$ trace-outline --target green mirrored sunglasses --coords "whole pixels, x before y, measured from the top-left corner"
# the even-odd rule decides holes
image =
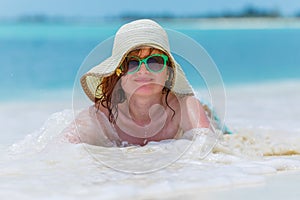
[[[152,72],[153,73],[158,73],[162,72],[165,68],[167,64],[168,58],[169,57],[163,54],[153,54],[143,59],[137,58],[139,57],[133,56],[127,57],[127,65],[128,69],[127,74],[133,74],[139,71],[141,67],[142,63],[144,63],[148,71]]]

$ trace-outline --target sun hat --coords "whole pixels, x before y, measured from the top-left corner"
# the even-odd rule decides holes
[[[175,94],[180,95],[192,95],[194,94],[193,90],[188,81],[181,67],[175,60],[171,53],[170,48],[168,36],[166,32],[159,24],[152,20],[146,19],[141,19],[133,21],[122,26],[117,32],[114,39],[114,42],[111,56],[99,64],[95,66],[82,76],[80,80],[82,88],[91,101],[95,101],[95,96],[101,95],[101,88],[98,88],[100,91],[96,91],[98,86],[101,82],[103,77],[109,76],[115,73],[115,72],[124,60],[127,54],[131,51],[140,46],[150,46],[160,50],[167,54],[170,60],[174,67],[174,76],[171,89]]]

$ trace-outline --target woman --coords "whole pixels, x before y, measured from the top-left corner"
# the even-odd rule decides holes
[[[169,139],[174,139],[185,137],[189,132],[197,130],[199,132],[208,128],[210,124],[203,107],[199,101],[194,97],[194,93],[179,64],[178,65],[170,52],[168,37],[164,29],[154,21],[145,19],[131,22],[121,27],[116,34],[112,52],[112,56],[93,68],[81,77],[81,84],[86,94],[95,104],[88,109],[81,112],[70,126],[65,129],[64,132],[69,141],[73,143],[78,143],[82,142],[94,145],[106,146],[131,144],[136,145],[144,145],[151,141],[159,141]]]

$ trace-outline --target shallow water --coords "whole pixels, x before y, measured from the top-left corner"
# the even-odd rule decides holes
[[[254,186],[259,188],[267,183],[269,175],[275,175],[281,172],[300,171],[300,135],[298,122],[300,111],[298,104],[300,81],[288,81],[279,83],[255,84],[227,88],[227,104],[226,123],[236,133],[222,137],[209,155],[204,158],[200,156],[201,146],[201,138],[194,142],[186,140],[167,141],[149,144],[143,147],[106,148],[79,144],[70,144],[61,137],[60,132],[72,119],[73,115],[69,101],[59,102],[59,103],[43,101],[44,112],[34,102],[6,104],[24,110],[17,116],[8,114],[14,110],[2,104],[1,109],[1,123],[6,133],[2,143],[0,159],[0,174],[1,180],[0,197],[7,199],[106,199],[130,199],[134,198],[145,199],[162,197],[166,199],[182,198],[183,193],[196,200],[202,193],[211,198],[215,197],[212,193],[226,190],[234,188],[246,188]],[[148,173],[142,173],[138,174],[121,172],[105,165],[124,167],[121,169],[128,169],[135,166],[138,171],[148,166],[160,166],[166,160],[167,156],[172,157],[172,153],[180,152],[181,147],[192,145],[178,160],[164,168]],[[30,130],[36,125],[40,124],[43,118],[47,118],[44,124],[29,133],[21,132],[22,128]],[[13,127],[8,122],[16,119],[24,119],[23,123]],[[25,118],[30,118],[26,123]],[[50,111],[54,113],[49,116]],[[132,162],[128,162],[129,157]]]

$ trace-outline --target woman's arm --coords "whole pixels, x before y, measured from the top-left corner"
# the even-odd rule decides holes
[[[105,133],[105,128],[102,124],[105,116],[100,113],[96,114],[94,106],[92,106],[80,112],[76,117],[63,131],[64,136],[68,139],[69,142],[74,143],[85,143],[93,145],[104,146],[112,146],[112,143],[108,138]],[[97,111],[100,112],[102,111]]]
[[[199,128],[209,128],[209,121],[206,115],[206,113],[199,100],[193,96],[188,96],[181,99],[181,104],[180,102],[181,110],[181,120],[180,125],[184,131],[185,132],[192,129]]]
[[[63,131],[63,133],[70,143],[86,143],[94,145],[97,143],[96,137],[95,126],[93,122],[93,120],[90,116],[89,111],[89,109],[84,109],[86,110],[81,111],[75,118]]]

